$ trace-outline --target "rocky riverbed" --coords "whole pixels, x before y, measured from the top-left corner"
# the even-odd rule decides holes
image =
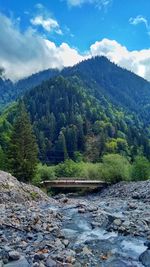
[[[5,173],[0,173],[0,178],[3,177],[3,182],[0,183],[0,266],[13,267],[57,267],[61,266],[72,267],[88,267],[141,267],[143,266],[150,267],[150,200],[148,196],[150,195],[150,182],[130,183],[120,183],[103,190],[96,194],[92,194],[81,197],[72,195],[59,195],[54,198],[49,198],[38,189],[29,186],[28,188],[20,183],[20,190],[23,190],[23,195],[19,195],[19,186],[16,190],[16,183],[19,185],[15,178]]]

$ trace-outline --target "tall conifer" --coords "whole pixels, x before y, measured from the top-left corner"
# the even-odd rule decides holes
[[[37,159],[37,155],[38,151],[36,142],[32,127],[30,121],[29,117],[24,104],[21,100],[18,107],[18,112],[14,126],[13,132],[11,137],[10,146],[9,156],[10,162],[10,169],[12,172],[19,180],[27,182],[31,180],[34,174],[36,167]]]

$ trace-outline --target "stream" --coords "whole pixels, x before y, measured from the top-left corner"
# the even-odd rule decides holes
[[[125,222],[127,224],[128,220],[131,220],[131,214],[127,210],[129,204],[127,201],[117,200],[117,203],[113,203],[113,200],[103,201],[100,202],[98,198],[92,197],[92,204],[90,197],[87,202],[87,198],[77,198],[75,202],[77,205],[65,203],[63,207],[52,207],[63,214],[62,231],[66,239],[69,239],[69,248],[74,251],[75,251],[77,260],[80,264],[79,266],[102,267],[135,267],[150,266],[150,265],[143,265],[139,259],[140,255],[147,250],[147,246],[145,244],[147,238],[137,233],[132,235],[125,233],[119,233],[116,226],[116,230],[112,230],[110,226],[115,219],[117,225],[122,227],[121,222]],[[134,213],[140,214],[140,204],[138,209],[133,209],[133,205],[138,203],[131,203],[133,212],[131,212],[134,218]],[[134,227],[131,222],[132,227]]]

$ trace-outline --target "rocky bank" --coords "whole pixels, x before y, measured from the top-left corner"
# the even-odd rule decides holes
[[[40,189],[19,182],[9,174],[0,171],[0,267],[4,266],[9,267],[57,267],[61,266],[88,267],[141,267],[143,266],[150,267],[150,197],[150,182],[130,183],[120,183],[109,187],[96,194],[92,194],[82,197],[71,195],[59,195],[54,198],[48,198]]]

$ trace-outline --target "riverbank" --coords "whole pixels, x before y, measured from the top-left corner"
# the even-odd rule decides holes
[[[148,198],[150,190],[150,182],[140,182],[138,183],[120,183],[109,187],[96,194],[90,194],[82,197],[71,195],[59,195],[54,198],[49,198],[43,193],[40,194],[41,198],[35,200],[22,197],[20,202],[16,203],[15,198],[4,198],[8,201],[4,201],[2,188],[0,194],[1,198],[0,211],[0,266],[11,267],[59,267],[63,266],[70,267],[88,267],[135,267],[150,266],[150,198]],[[15,186],[13,190],[13,195],[15,195]],[[7,194],[4,195],[9,195],[7,186]]]

